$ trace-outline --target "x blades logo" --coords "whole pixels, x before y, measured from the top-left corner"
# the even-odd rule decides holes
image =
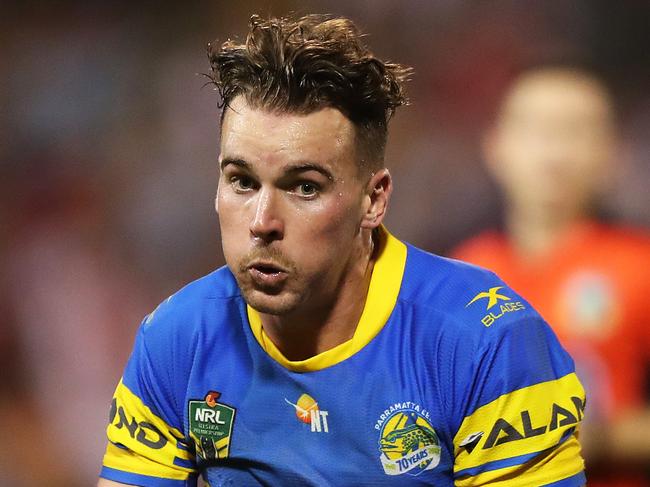
[[[466,304],[466,308],[482,299],[487,299],[486,310],[488,312],[481,320],[484,326],[488,327],[507,313],[514,312],[526,309],[526,306],[520,301],[514,301],[508,296],[499,292],[505,286],[495,286],[486,291],[479,293],[475,296]],[[489,311],[500,302],[499,301],[504,301],[506,302],[499,305],[499,311]]]
[[[465,307],[468,307],[477,301],[481,299],[487,298],[488,300],[486,310],[488,310],[497,304],[499,300],[507,301],[511,301],[511,298],[502,294],[499,294],[498,291],[504,287],[502,286],[491,287],[487,292],[482,292],[476,295]]]

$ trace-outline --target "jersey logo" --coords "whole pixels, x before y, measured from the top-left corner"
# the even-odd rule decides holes
[[[285,402],[295,408],[295,414],[299,420],[311,426],[311,432],[322,433],[320,432],[329,433],[328,420],[328,411],[320,410],[317,402],[312,397],[307,394],[302,394],[295,404],[285,398]]]
[[[225,404],[217,402],[222,394],[215,391],[209,391],[204,400],[190,400],[188,404],[188,412],[190,436],[195,443],[197,454],[202,458],[206,460],[210,459],[225,458],[229,455],[230,444],[235,416],[236,409]]]
[[[416,476],[427,470],[435,468],[440,462],[441,449],[439,440],[436,433],[429,420],[429,413],[417,404],[408,401],[401,403],[395,403],[382,413],[375,426],[380,433],[379,446],[381,463],[385,473],[390,476],[405,474]]]
[[[109,416],[109,424],[114,425],[117,430],[125,429],[131,438],[148,447],[155,450],[162,449],[169,442],[163,434],[155,425],[150,422],[143,419],[139,421],[136,417],[127,414],[123,405],[117,403],[117,398],[113,398],[111,405]],[[117,417],[118,421],[114,422]]]
[[[486,310],[488,313],[482,317],[481,322],[487,327],[491,326],[496,321],[502,317],[507,313],[523,310],[527,307],[520,301],[514,301],[509,297],[499,292],[499,290],[504,288],[504,286],[495,286],[486,291],[479,293],[466,304],[466,308],[482,299],[487,299]],[[511,301],[500,304],[498,311],[489,311],[500,302],[499,301]]]
[[[466,307],[468,307],[472,304],[481,299],[487,298],[488,300],[486,310],[490,309],[497,304],[499,300],[507,301],[511,301],[511,298],[502,294],[499,294],[498,291],[504,287],[502,286],[491,287],[487,292],[482,292],[476,295],[471,301],[467,303]]]
[[[485,433],[483,431],[479,431],[469,435],[463,440],[459,443],[459,447],[464,448],[470,454],[476,447]]]
[[[498,418],[495,422],[482,448],[483,450],[492,448],[501,444],[542,435],[548,431],[553,431],[559,428],[575,425],[581,420],[584,414],[585,403],[582,399],[576,396],[572,396],[571,399],[573,407],[573,411],[553,402],[550,413],[550,420],[547,416],[544,421],[539,423],[534,423],[529,410],[520,411],[521,427],[519,430],[516,426],[519,422],[514,421],[510,422],[504,418]]]

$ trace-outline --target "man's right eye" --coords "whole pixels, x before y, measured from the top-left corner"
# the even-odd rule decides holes
[[[245,176],[233,176],[229,179],[232,185],[236,191],[248,191],[254,188],[254,182],[252,178]]]

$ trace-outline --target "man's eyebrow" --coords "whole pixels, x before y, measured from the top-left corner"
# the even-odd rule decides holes
[[[284,172],[288,175],[310,171],[314,171],[318,172],[331,181],[334,181],[334,177],[331,172],[320,164],[308,162],[294,164],[286,166]],[[249,171],[253,170],[250,164],[243,159],[238,157],[229,157],[223,159],[220,164],[221,171],[228,165],[234,165],[238,167]]]
[[[221,161],[220,166],[221,170],[222,170],[228,165],[233,165],[246,169],[251,170],[251,167],[249,163],[244,160],[240,158],[234,157],[236,158],[225,158]]]
[[[299,164],[290,165],[286,168],[285,172],[290,173],[298,173],[310,171],[315,171],[320,173],[324,176],[330,181],[334,181],[334,177],[330,171],[321,165],[314,163],[307,162]]]

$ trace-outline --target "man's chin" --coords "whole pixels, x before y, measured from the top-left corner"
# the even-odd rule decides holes
[[[296,309],[298,305],[296,297],[283,295],[284,293],[272,295],[257,290],[253,290],[244,293],[244,298],[248,305],[260,313],[280,316],[290,313]]]

